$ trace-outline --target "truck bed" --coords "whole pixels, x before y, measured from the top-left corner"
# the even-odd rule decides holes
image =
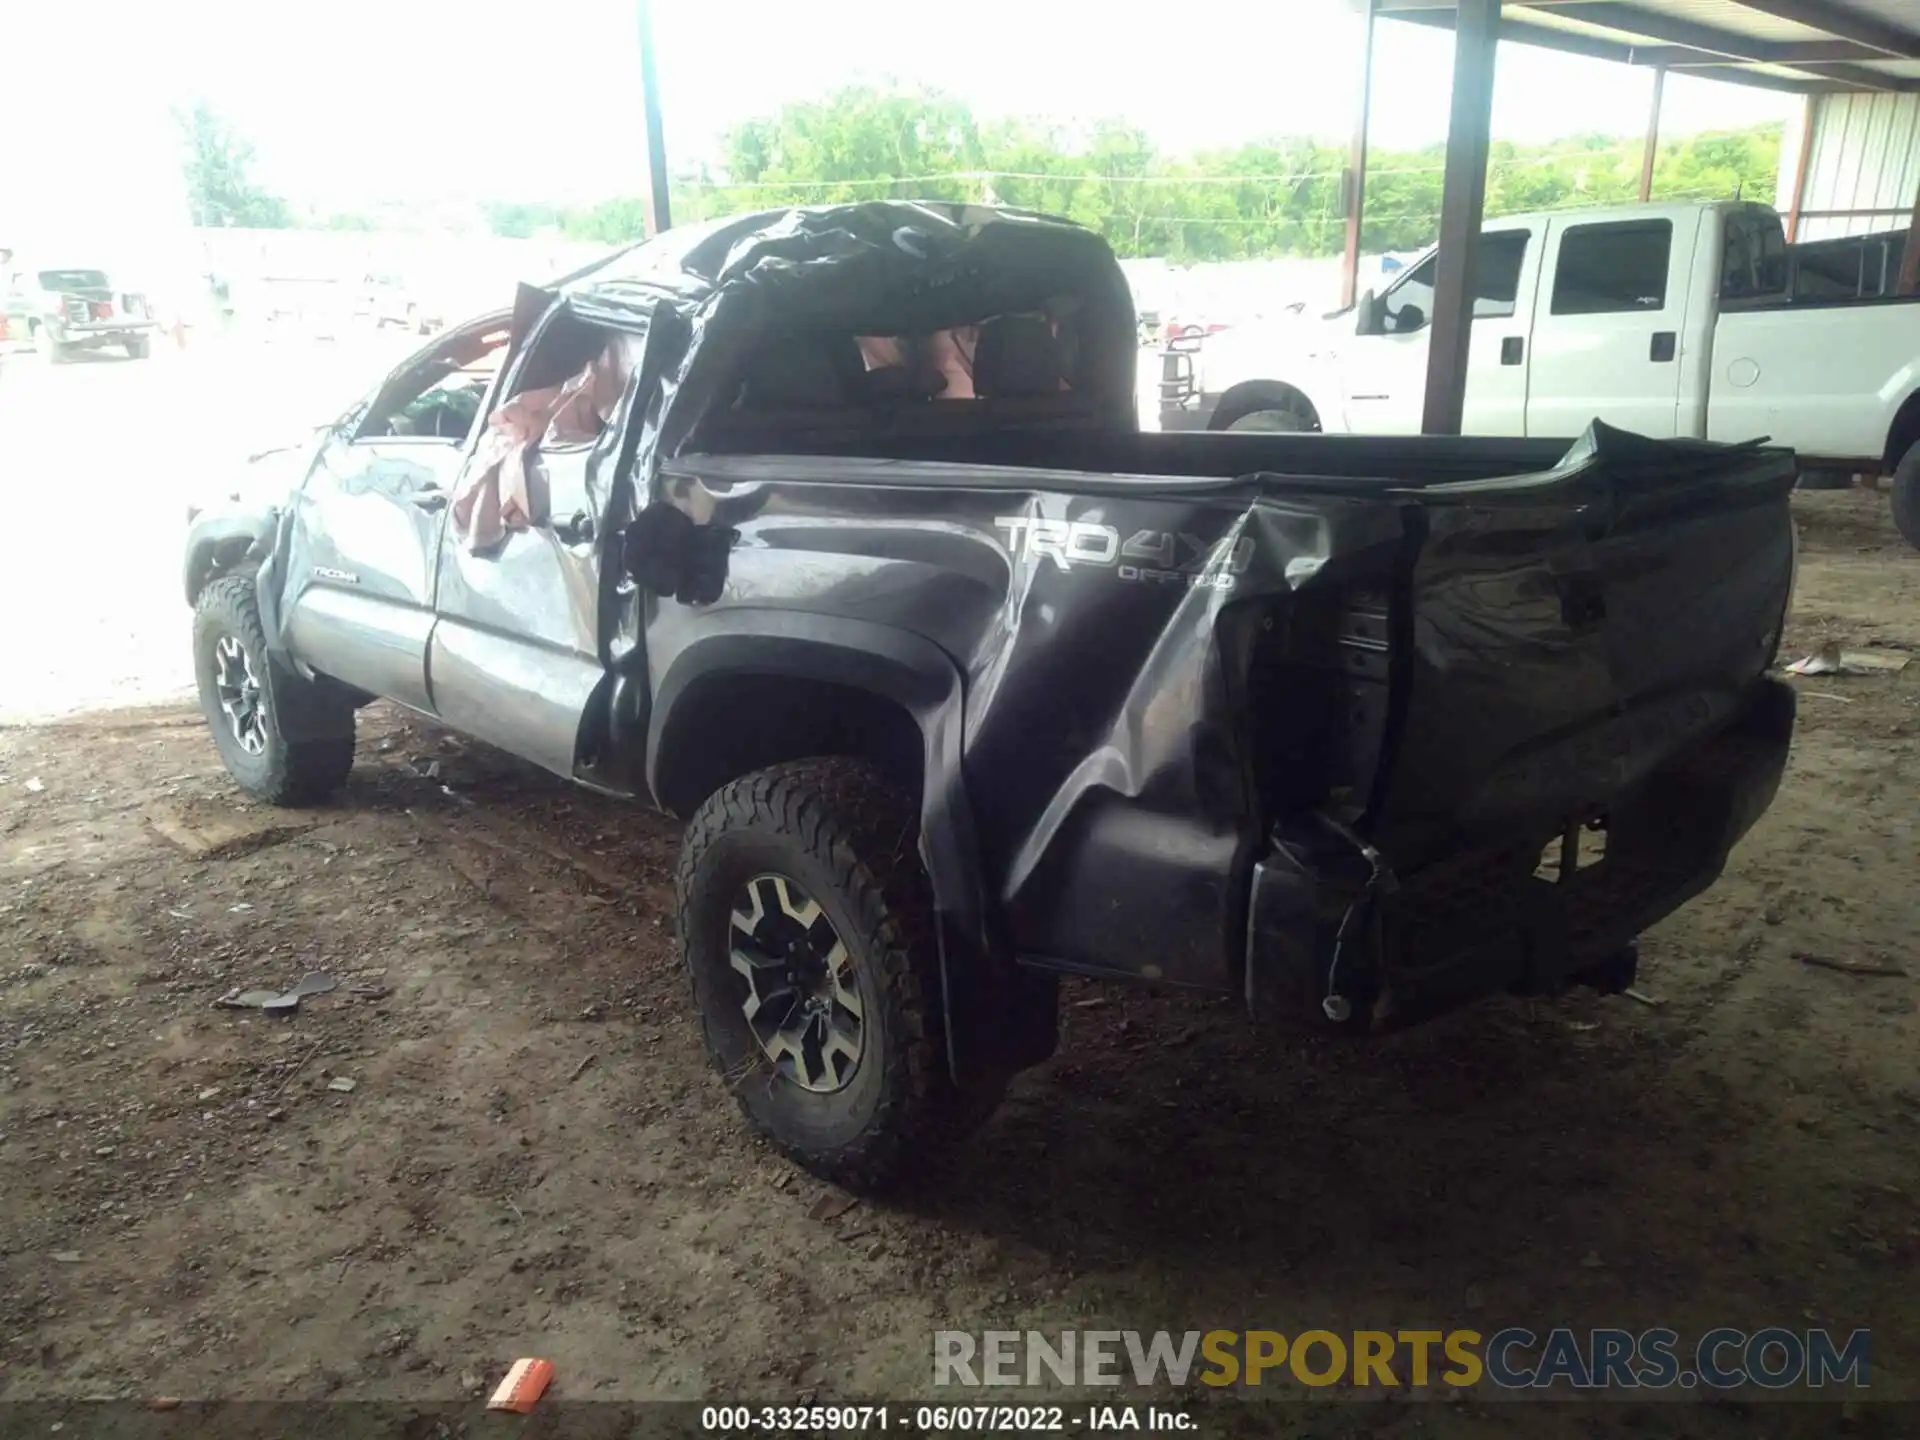
[[[1797,450],[1803,463],[1846,462],[1872,474],[1897,462],[1900,455],[1887,453],[1909,399],[1920,387],[1920,295],[1852,301],[1800,302],[1722,310],[1714,327],[1707,433],[1710,439],[1732,441],[1766,438]]]
[[[1791,726],[1792,698],[1767,680],[1793,575],[1789,452],[1695,441],[1650,441],[1597,425],[1580,442],[1218,434],[890,436],[814,444],[813,453],[685,455],[662,466],[668,502],[737,532],[717,609],[806,611],[808,624],[880,618],[934,643],[965,679],[965,771],[989,888],[1006,908],[1012,945],[1027,963],[1074,970],[1114,969],[1212,988],[1248,988],[1255,953],[1316,973],[1258,981],[1262,993],[1321,986],[1334,936],[1319,931],[1324,904],[1356,904],[1355,846],[1368,845],[1419,917],[1389,967],[1403,1015],[1453,988],[1560,983],[1712,880],[1728,848],[1771,798]],[[1590,824],[1609,828],[1607,860],[1560,891],[1533,879],[1543,847]],[[1256,922],[1281,939],[1253,945]]]

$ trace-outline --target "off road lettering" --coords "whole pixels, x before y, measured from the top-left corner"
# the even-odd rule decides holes
[[[1099,523],[1058,521],[1021,516],[994,517],[995,527],[1006,531],[1009,550],[1017,557],[1048,559],[1064,572],[1077,565],[1116,566],[1121,580],[1231,587],[1233,576],[1244,572],[1252,562],[1253,546],[1251,539],[1207,541],[1186,532],[1137,530],[1123,544],[1115,527]]]

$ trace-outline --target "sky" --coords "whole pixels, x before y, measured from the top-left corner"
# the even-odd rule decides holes
[[[297,6],[246,0],[93,0],[84,34],[114,38],[99,47],[78,40],[71,4],[8,0],[7,46],[22,54],[86,52],[81,85],[68,65],[13,65],[0,93],[0,235],[57,223],[69,228],[119,223],[130,210],[176,218],[180,210],[170,105],[200,96],[233,119],[257,147],[256,178],[305,207],[348,209],[378,200],[548,199],[572,205],[639,191],[644,167],[633,0],[550,0],[541,8],[490,0],[340,0]],[[1186,5],[1048,0],[968,0],[950,8],[883,0],[653,0],[666,145],[672,164],[716,158],[722,133],[745,118],[861,80],[933,85],[966,100],[982,118],[1015,113],[1069,120],[1118,115],[1174,153],[1278,135],[1346,136],[1358,87],[1358,26],[1339,0],[1214,0]],[[1646,70],[1503,44],[1494,109],[1495,137],[1530,143],[1583,133],[1641,134],[1652,79]],[[1385,148],[1413,147],[1445,138],[1452,37],[1427,28],[1383,20],[1377,32],[1371,141]],[[1778,120],[1798,112],[1798,97],[1674,76],[1667,84],[1665,134]]]

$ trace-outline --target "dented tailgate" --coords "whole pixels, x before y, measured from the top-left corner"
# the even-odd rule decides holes
[[[1655,442],[1597,425],[1559,467],[1545,474],[1430,488],[1418,494],[1422,538],[1406,591],[1411,625],[1394,739],[1373,829],[1404,864],[1419,864],[1449,844],[1579,812],[1595,812],[1696,739],[1725,724],[1773,658],[1792,584],[1794,539],[1788,499],[1795,467],[1788,451]]]

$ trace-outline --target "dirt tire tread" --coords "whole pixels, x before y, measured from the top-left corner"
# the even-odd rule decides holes
[[[1891,500],[1892,515],[1896,528],[1909,545],[1920,550],[1920,443],[1916,443],[1899,462],[1893,477]]]
[[[339,790],[353,768],[354,735],[292,742],[280,735],[275,707],[268,705],[269,739],[262,759],[266,762],[260,779],[251,782],[235,776],[250,793],[279,807],[302,807],[319,803]],[[197,665],[201,646],[212,643],[206,632],[216,626],[234,633],[262,665],[272,665],[254,594],[254,575],[247,573],[231,573],[215,578],[203,588],[195,606],[194,642]],[[274,677],[283,694],[286,682],[296,685],[307,683],[287,674]],[[210,727],[217,723],[212,713],[207,714]]]
[[[676,873],[677,933],[683,959],[691,965],[690,900],[703,858],[728,830],[751,828],[788,836],[828,869],[844,906],[855,918],[863,966],[869,967],[887,1013],[886,1031],[893,1054],[882,1057],[893,1073],[869,1122],[855,1141],[826,1150],[808,1149],[772,1132],[733,1087],[746,1117],[772,1144],[811,1172],[858,1190],[882,1188],[897,1177],[910,1155],[958,1129],[982,1107],[978,1095],[965,1104],[946,1073],[932,892],[917,850],[918,821],[911,798],[863,760],[846,757],[820,757],[778,765],[734,780],[702,804],[689,824]],[[702,1018],[709,1055],[723,1074],[728,1061]]]

